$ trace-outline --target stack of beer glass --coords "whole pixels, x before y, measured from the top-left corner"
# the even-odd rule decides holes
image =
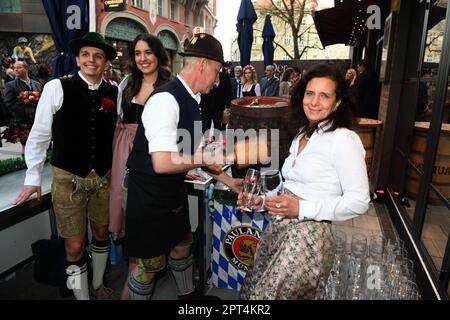
[[[368,238],[363,234],[356,233],[351,236],[350,250],[346,250],[347,236],[343,231],[335,230],[336,254],[325,292],[325,299],[330,300],[417,300],[421,298],[415,280],[413,261],[409,260],[402,239],[385,241],[381,235],[373,235]]]

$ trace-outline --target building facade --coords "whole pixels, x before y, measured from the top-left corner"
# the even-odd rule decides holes
[[[105,35],[108,41],[114,45],[118,52],[118,62],[122,67],[129,58],[128,51],[128,46],[138,33],[146,32],[157,36],[162,42],[169,53],[172,64],[173,71],[177,72],[181,69],[182,59],[177,53],[183,49],[184,45],[193,34],[194,28],[199,27],[205,32],[213,34],[217,21],[216,14],[216,0],[122,0],[127,4],[123,6],[124,10],[117,10],[106,5],[107,1],[96,0],[96,30]]]
[[[253,3],[257,16],[257,21],[253,24],[254,38],[251,54],[251,61],[260,61],[264,60],[262,48],[263,41],[262,32],[266,14],[271,14],[271,18],[275,33],[274,46],[275,46],[274,59],[282,61],[291,60],[294,55],[294,41],[289,24],[274,13],[273,5],[270,0],[256,0]],[[299,59],[304,60],[342,59],[349,59],[349,48],[342,44],[335,45],[324,48],[321,44],[314,23],[312,16],[312,9],[319,9],[316,7],[310,7],[308,2],[308,7],[307,5],[302,23],[301,32],[304,32],[299,41],[300,52],[304,51]],[[236,37],[232,44],[232,48],[231,57],[233,61],[239,61],[240,56],[237,40],[237,32]],[[283,4],[279,1],[274,1],[275,5],[282,9]],[[277,43],[284,47],[286,51],[281,48]]]
[[[156,35],[163,43],[170,55],[173,72],[179,71],[183,60],[176,53],[183,49],[184,45],[193,34],[194,27],[212,35],[217,22],[216,13],[216,0],[89,0],[90,9],[96,12],[90,22],[90,29],[102,33],[110,43],[114,45],[118,52],[118,58],[113,63],[123,70],[128,57],[128,46],[139,33],[145,32]],[[0,5],[0,54],[11,55],[18,37],[23,36],[29,38],[30,44],[39,62],[49,64],[56,55],[51,36],[51,29],[41,0],[1,0]]]

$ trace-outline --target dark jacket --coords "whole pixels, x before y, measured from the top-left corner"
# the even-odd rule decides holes
[[[261,79],[261,96],[278,96],[279,94],[279,79],[274,76],[268,80],[266,76]]]
[[[232,100],[240,97],[238,97],[238,96],[242,88],[241,80],[242,79],[233,77],[234,78],[230,78],[231,94],[231,98]]]
[[[25,82],[18,79],[13,80],[15,81],[11,81],[5,84],[4,97],[4,102],[6,107],[10,113],[16,113],[19,111],[16,107],[17,98],[22,91],[37,91],[42,92],[43,88],[41,84],[37,81],[30,79],[30,83],[31,87],[28,86]]]
[[[354,85],[356,94],[357,102],[357,116],[367,118],[374,119],[378,119],[378,114],[380,94],[380,89],[381,87],[376,72],[370,69],[368,69],[358,75],[355,81]]]
[[[6,126],[8,123],[11,117],[11,113],[9,111],[6,107],[3,100],[2,92],[0,89],[0,126]]]
[[[221,129],[222,119],[224,109],[230,107],[232,97],[231,82],[228,74],[224,72],[220,72],[219,76],[220,82],[217,87],[215,87],[207,94],[202,94],[200,106],[202,114],[203,127],[203,131],[209,129],[211,125],[211,120],[212,120],[216,129]]]

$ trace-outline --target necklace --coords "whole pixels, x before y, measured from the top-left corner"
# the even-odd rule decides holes
[[[309,138],[306,134],[302,137],[306,140],[304,141],[309,141],[310,137]]]

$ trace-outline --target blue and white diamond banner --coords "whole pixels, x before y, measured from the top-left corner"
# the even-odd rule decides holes
[[[269,221],[269,216],[261,212],[248,212],[236,210],[236,206],[232,206],[220,203],[214,200],[214,209],[211,270],[212,268],[212,276],[211,280],[213,285],[218,288],[225,288],[229,289],[240,290],[243,281],[248,268],[253,261],[254,255],[261,236]]]

